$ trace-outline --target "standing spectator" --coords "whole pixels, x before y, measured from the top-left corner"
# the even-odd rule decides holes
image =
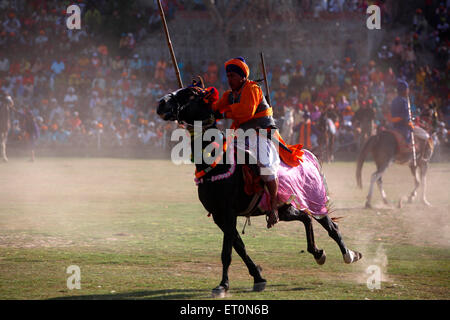
[[[399,70],[402,60],[403,60],[404,50],[403,44],[401,42],[400,37],[396,37],[393,44],[391,48],[391,52],[393,53],[394,64],[397,72]]]
[[[39,35],[35,38],[35,42],[36,46],[40,49],[43,49],[44,47],[47,43],[49,39],[48,38],[46,35],[44,30],[40,30]]]
[[[25,138],[28,142],[28,147],[30,151],[30,155],[31,155],[30,161],[33,162],[35,161],[35,151],[37,140],[38,140],[40,135],[40,131],[35,119],[29,107],[25,107],[25,109],[23,115],[23,126],[25,133]]]
[[[63,59],[60,57],[53,61],[53,62],[50,69],[55,74],[53,75],[58,75],[62,73],[64,71],[65,67],[65,65]]]
[[[349,94],[349,97],[348,97],[350,105],[352,109],[353,110],[357,110],[359,107],[358,103],[359,93],[358,88],[357,86],[353,86]]]
[[[21,24],[19,20],[14,12],[10,12],[7,16],[7,18],[3,23],[2,25],[4,29],[7,33],[13,33],[17,34],[19,33],[21,28]]]
[[[22,84],[25,92],[31,96],[33,95],[34,89],[34,77],[30,70],[26,70],[24,75],[22,79]]]
[[[75,90],[73,87],[69,87],[67,91],[67,93],[64,98],[64,103],[66,111],[67,110],[73,110],[77,107],[78,97],[76,93],[75,94]]]
[[[404,56],[403,61],[408,64],[415,64],[416,60],[416,57],[413,46],[410,42],[407,47],[405,51],[404,52]]]
[[[413,17],[413,29],[415,33],[419,34],[426,33],[427,31],[428,24],[421,8],[418,8],[415,13]]]
[[[10,62],[7,56],[5,55],[4,54],[2,58],[0,58],[0,78],[2,78],[6,76],[9,70],[10,66]]]
[[[167,62],[163,59],[162,59],[158,61],[156,65],[154,77],[156,81],[160,84],[165,84],[166,80],[166,73],[165,71],[167,67]]]
[[[204,80],[206,85],[209,86],[215,86],[217,85],[218,77],[218,67],[216,63],[211,61],[208,65],[206,72],[203,75]]]
[[[353,39],[352,41],[351,39],[347,41],[346,44],[344,51],[344,58],[349,58],[352,63],[355,63],[357,60],[357,53],[353,45]]]
[[[98,53],[96,52],[94,52],[91,60],[91,66],[94,70],[98,70],[101,65],[101,60],[98,56]]]
[[[345,95],[342,95],[340,100],[337,104],[338,111],[342,113],[343,109],[344,111],[349,105],[350,107],[350,103],[347,99]]]
[[[50,102],[48,109],[49,115],[48,117],[49,123],[53,123],[56,119],[63,118],[64,116],[64,110],[58,102],[56,98],[52,98],[51,97]],[[41,103],[44,105],[48,105],[48,101],[46,100]],[[43,105],[42,109],[46,108]]]
[[[34,74],[36,74],[40,72],[44,69],[44,65],[41,58],[39,57],[37,57],[32,66],[31,71]]]
[[[140,58],[138,54],[134,54],[133,59],[131,59],[129,63],[129,67],[132,73],[139,74],[143,66],[142,60]]]

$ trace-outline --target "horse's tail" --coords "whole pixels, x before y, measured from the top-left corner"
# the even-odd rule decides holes
[[[336,223],[345,218],[343,217],[331,217],[331,220]]]
[[[357,163],[356,176],[357,184],[360,189],[362,189],[362,175],[361,175],[364,162],[368,154],[372,149],[374,145],[377,138],[377,136],[371,136],[368,140],[364,145],[358,157]]]

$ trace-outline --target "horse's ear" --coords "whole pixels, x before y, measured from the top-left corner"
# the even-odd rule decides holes
[[[200,75],[197,75],[197,77],[199,80],[197,83],[197,85],[200,83],[199,87],[202,87],[200,88],[205,89],[205,87],[203,79]]]

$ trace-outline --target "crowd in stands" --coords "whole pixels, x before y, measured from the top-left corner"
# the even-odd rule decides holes
[[[158,20],[155,15],[155,5],[146,7],[143,12],[133,6],[127,11],[120,7],[120,2],[97,1],[98,7],[86,7],[86,0],[75,1],[84,11],[83,21],[88,27],[77,30],[66,30],[64,11],[71,2],[32,0],[15,8],[0,0],[0,88],[14,97],[17,109],[31,109],[40,129],[39,146],[103,147],[144,146],[166,148],[175,124],[162,121],[155,113],[156,102],[161,96],[177,88],[176,76],[170,61],[140,54],[140,42]],[[309,65],[287,59],[279,63],[271,62],[268,75],[272,94],[271,99],[279,126],[287,122],[287,113],[294,117],[292,133],[284,139],[291,143],[298,143],[297,129],[306,110],[315,122],[325,111],[334,110],[342,145],[352,145],[357,138],[358,120],[353,116],[364,105],[374,110],[376,128],[385,126],[390,102],[395,96],[395,84],[398,78],[405,78],[412,85],[411,98],[413,112],[424,117],[432,110],[437,110],[441,119],[448,125],[448,87],[450,65],[448,61],[448,4],[432,9],[428,7],[418,10],[411,23],[411,32],[406,36],[401,36],[382,46],[376,57],[367,65],[356,65],[357,51],[350,40],[345,44],[342,59],[334,61],[319,61]],[[222,61],[197,61],[179,65],[185,84],[193,74],[202,74],[207,85],[217,87],[221,93],[228,89]],[[324,0],[299,2],[306,13],[317,9],[331,11],[364,11],[369,1]],[[176,1],[163,1],[169,18],[189,5],[194,10],[205,10],[202,1]],[[10,134],[9,143],[21,142],[24,138],[20,117],[13,115],[13,124]],[[417,54],[431,48],[442,66],[436,67],[418,61]],[[134,21],[134,25],[124,29],[124,21]]]

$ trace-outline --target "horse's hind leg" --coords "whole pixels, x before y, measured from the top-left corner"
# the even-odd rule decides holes
[[[338,245],[344,258],[344,262],[348,264],[358,261],[362,258],[362,254],[358,252],[350,250],[346,247],[344,243],[341,235],[338,228],[338,226],[328,215],[320,219],[316,219],[328,233],[328,234]]]
[[[381,175],[377,181],[377,184],[381,195],[383,200],[384,204],[388,205],[389,203],[387,199],[385,191],[384,192],[383,185],[382,177]]]
[[[371,201],[373,194],[374,184],[377,183],[384,201],[387,205],[386,193],[385,195],[383,188],[382,190],[382,177],[384,173],[384,172],[388,167],[390,162],[387,162],[382,165],[377,165],[377,170],[376,172],[372,174],[371,179],[369,190],[365,206],[367,208],[371,208]]]
[[[371,204],[371,200],[373,195],[374,184],[381,178],[381,172],[380,174],[377,170],[376,172],[372,174],[370,184],[369,190],[366,201],[365,206],[365,208],[372,208]]]
[[[418,167],[411,163],[409,167],[414,178],[415,186],[413,190],[408,198],[408,202],[411,203],[412,203],[417,195],[417,190],[419,189],[420,185],[420,181],[419,176]]]
[[[296,209],[291,205],[286,205],[279,209],[279,217],[281,221],[293,221],[295,220],[300,221],[304,224],[305,228],[306,235],[307,241],[307,251],[313,255],[317,263],[321,265],[325,263],[326,257],[325,251],[316,247],[315,243],[314,234],[311,216],[304,212]]]

